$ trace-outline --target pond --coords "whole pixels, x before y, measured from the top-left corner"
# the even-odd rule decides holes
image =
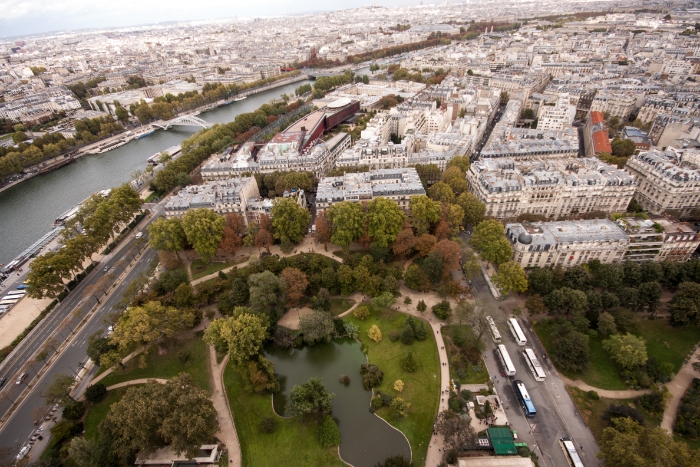
[[[285,413],[286,405],[292,388],[312,377],[319,377],[329,392],[337,394],[332,402],[332,415],[338,424],[341,435],[340,455],[343,461],[357,467],[372,467],[393,455],[402,455],[410,459],[411,453],[409,444],[403,434],[379,417],[369,412],[370,402],[372,392],[364,390],[359,372],[361,364],[366,363],[366,358],[360,348],[360,343],[352,339],[345,338],[326,343],[298,349],[282,349],[275,347],[266,349],[266,357],[273,362],[281,385],[281,391],[273,396],[273,404],[276,412],[281,415]],[[338,381],[342,374],[350,376],[350,384],[346,387]]]

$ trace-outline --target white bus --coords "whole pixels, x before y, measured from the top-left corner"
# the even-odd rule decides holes
[[[518,322],[515,318],[509,318],[507,322],[513,336],[514,336],[515,340],[518,345],[523,346],[527,344],[527,340]]]
[[[546,375],[544,371],[533,350],[529,348],[526,348],[523,353],[525,359],[536,381],[540,382],[545,380]]]
[[[486,316],[486,319],[488,323],[491,333],[492,339],[494,343],[499,344],[501,343],[501,336],[499,331],[496,326],[494,321],[491,316]]]
[[[19,300],[20,299],[2,299],[0,302],[0,306],[9,305],[11,306],[12,305],[16,304]]]
[[[567,462],[570,467],[585,467],[579,455],[571,438],[566,437],[560,439],[560,445],[563,451],[566,458]]]
[[[22,290],[17,290],[8,292],[7,291],[7,295],[10,296],[22,296],[26,295],[26,291]]]
[[[516,370],[510,357],[505,346],[501,344],[497,346],[498,352],[497,352],[505,374],[509,376],[513,376],[516,374]]]

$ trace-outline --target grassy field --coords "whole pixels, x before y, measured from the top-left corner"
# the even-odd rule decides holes
[[[405,419],[399,420],[393,419],[386,408],[381,409],[376,413],[403,432],[409,440],[413,455],[413,462],[417,467],[424,464],[428,446],[438,408],[440,389],[439,359],[435,337],[428,326],[429,338],[422,342],[416,342],[408,347],[399,341],[391,342],[388,336],[392,330],[403,330],[406,315],[396,311],[387,310],[380,315],[374,312],[366,321],[361,321],[350,315],[344,318],[360,326],[360,339],[368,348],[368,356],[369,362],[377,365],[384,374],[383,384],[377,389],[395,396],[399,396],[412,404]],[[406,373],[402,367],[402,361],[409,351],[413,351],[419,370],[413,373]],[[381,329],[383,339],[377,344],[367,337],[367,330],[375,324]],[[393,389],[393,382],[400,379],[404,382],[404,390],[400,393]]]
[[[88,439],[95,439],[98,435],[98,425],[106,416],[112,404],[120,400],[128,388],[120,388],[109,392],[101,402],[90,406],[84,420],[85,437]]]
[[[355,302],[353,300],[345,298],[331,298],[331,307],[330,312],[332,316],[337,316],[342,313],[346,311],[353,306]]]
[[[193,261],[190,267],[192,275],[192,279],[197,279],[216,272],[241,263],[247,261],[247,258],[240,258],[226,262],[214,262],[206,263],[200,260]]]
[[[674,366],[674,371],[678,371],[689,353],[700,340],[700,328],[693,326],[678,328],[670,326],[665,320],[640,320],[638,323],[639,335],[646,340],[648,357],[655,357],[662,362],[671,362]],[[617,390],[628,389],[621,377],[619,369],[602,347],[603,337],[589,338],[590,360],[588,368],[584,373],[561,372],[571,379],[579,379],[594,387],[611,390]],[[544,325],[539,322],[533,326],[546,349],[551,351],[554,329],[554,325]]]
[[[337,448],[322,449],[315,436],[315,425],[304,425],[300,420],[279,418],[274,414],[270,395],[259,395],[244,391],[243,380],[229,364],[224,374],[224,382],[234,418],[237,432],[240,442],[244,467],[277,467],[281,465],[288,467],[343,467],[347,466],[338,458]],[[267,416],[277,417],[278,424],[276,432],[271,434],[260,433],[258,426],[261,419]]]
[[[489,376],[486,366],[481,358],[478,365],[473,365],[459,354],[452,355],[452,350],[449,329],[453,327],[459,327],[459,325],[450,325],[442,328],[443,338],[446,344],[446,348],[448,355],[448,360],[450,363],[450,378],[457,380],[464,384],[484,384],[488,382]],[[465,325],[463,327],[469,327]]]
[[[206,345],[201,338],[201,332],[194,337],[186,338],[169,341],[166,347],[162,348],[158,351],[152,351],[147,357],[147,367],[142,369],[138,367],[139,357],[135,358],[126,364],[124,370],[114,369],[116,370],[100,381],[107,386],[126,381],[143,378],[172,378],[182,372],[189,373],[195,384],[205,390],[210,391],[210,380],[209,353]],[[189,359],[184,363],[180,360],[181,352],[189,352]]]

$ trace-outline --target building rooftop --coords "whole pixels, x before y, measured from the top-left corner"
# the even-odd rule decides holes
[[[561,221],[529,223],[514,223],[506,225],[506,234],[512,243],[531,237],[531,242],[519,242],[536,246],[544,246],[549,247],[558,244],[569,244],[591,242],[628,242],[627,234],[614,222],[606,219],[595,219],[593,220]]]

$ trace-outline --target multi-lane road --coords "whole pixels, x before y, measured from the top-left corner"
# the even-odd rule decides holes
[[[12,448],[27,441],[36,427],[34,423],[36,411],[45,405],[42,393],[55,374],[76,374],[87,358],[86,353],[88,337],[95,333],[106,328],[104,318],[112,312],[128,284],[147,270],[156,253],[148,248],[111,293],[89,317],[87,322],[73,337],[69,337],[70,331],[66,328],[63,335],[70,340],[62,353],[52,360],[50,368],[37,380],[35,370],[26,370],[26,364],[32,362],[36,354],[54,334],[58,330],[61,323],[81,304],[86,310],[94,303],[94,299],[83,299],[83,292],[87,287],[100,281],[105,274],[104,267],[117,268],[116,273],[120,272],[118,263],[124,258],[125,252],[144,243],[146,235],[139,240],[131,233],[122,243],[117,251],[108,256],[70,293],[66,299],[49,314],[22,342],[11,356],[6,359],[0,367],[0,375],[7,377],[7,383],[0,393],[0,413],[4,414],[3,418],[4,422],[0,428],[0,448]],[[28,376],[24,383],[30,386],[29,393],[11,415],[7,417],[7,412],[11,405],[25,388],[24,384],[16,385],[15,380],[22,371],[27,371]],[[141,230],[145,232],[145,227],[156,218],[160,209],[157,209],[152,218],[141,222],[134,232]],[[62,344],[64,339],[59,333],[56,337]],[[39,368],[40,364],[35,364],[34,368]]]
[[[485,353],[485,362],[503,405],[511,427],[518,432],[518,441],[527,443],[535,451],[539,458],[539,464],[544,467],[558,467],[568,465],[559,444],[559,439],[567,436],[573,439],[587,467],[602,467],[596,456],[599,450],[592,434],[584,422],[556,371],[527,321],[521,318],[517,318],[527,339],[526,346],[519,346],[515,341],[506,323],[507,318],[512,317],[505,309],[502,303],[493,298],[483,277],[479,276],[472,279],[472,293],[479,303],[488,308],[502,336],[502,344],[505,345],[516,369],[516,375],[512,377],[504,377],[493,351],[495,346],[489,339]],[[526,418],[515,394],[512,382],[520,379],[525,385],[538,413],[532,418]],[[527,347],[533,349],[547,374],[543,382],[536,381],[525,361],[522,350]]]

